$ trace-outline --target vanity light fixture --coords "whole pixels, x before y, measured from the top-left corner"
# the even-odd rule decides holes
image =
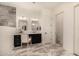
[[[38,21],[38,19],[33,18],[32,21]]]
[[[33,23],[32,25],[34,26],[36,24]]]
[[[23,16],[19,16],[21,17],[18,17],[18,19],[23,20],[27,20],[27,17]]]

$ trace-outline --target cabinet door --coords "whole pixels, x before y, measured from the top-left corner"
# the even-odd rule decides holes
[[[14,35],[14,47],[18,47],[21,46],[21,35]]]
[[[79,55],[79,5],[75,7],[75,33],[74,46],[74,53],[78,55]]]
[[[63,12],[62,12],[58,14],[57,13],[56,20],[56,43],[61,45],[62,47],[63,45]]]

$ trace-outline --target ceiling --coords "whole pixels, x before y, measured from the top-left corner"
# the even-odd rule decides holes
[[[43,8],[52,9],[57,6],[63,4],[60,2],[0,2],[0,4],[8,5],[11,6],[18,7],[32,9],[30,8],[34,9]]]
[[[44,8],[52,9],[57,6],[61,4],[60,2],[43,2],[39,3],[36,3],[39,5]]]

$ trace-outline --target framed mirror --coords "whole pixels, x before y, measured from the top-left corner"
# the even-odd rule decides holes
[[[28,23],[27,25],[27,20],[19,20],[18,23],[18,27],[21,32],[23,32],[27,31],[27,27]]]
[[[37,33],[35,32],[41,31],[41,27],[39,23],[39,21],[32,21],[31,26],[32,32]]]

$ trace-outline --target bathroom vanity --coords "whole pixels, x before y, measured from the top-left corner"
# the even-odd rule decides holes
[[[21,47],[22,45],[25,46],[23,45],[27,46],[28,43],[29,45],[30,41],[29,43],[27,42],[30,38],[31,40],[31,44],[41,43],[42,42],[41,33],[37,33],[39,34],[34,34],[22,35],[14,35],[14,47],[16,48],[17,47]]]

